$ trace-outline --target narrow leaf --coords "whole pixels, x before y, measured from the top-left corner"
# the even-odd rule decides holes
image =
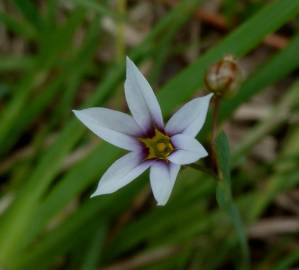
[[[242,263],[245,269],[250,269],[249,264],[250,258],[248,245],[247,243],[245,229],[241,219],[239,211],[233,200],[232,196],[231,187],[230,162],[230,154],[229,143],[227,138],[224,132],[221,132],[216,139],[215,145],[216,147],[217,163],[219,172],[218,173],[220,179],[216,189],[216,195],[217,201],[220,207],[226,211],[228,215],[231,219],[233,225],[236,231],[238,239],[240,244],[243,257]]]

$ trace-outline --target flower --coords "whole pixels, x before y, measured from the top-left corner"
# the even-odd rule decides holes
[[[203,147],[195,138],[195,137],[201,129],[205,121],[208,109],[209,102],[213,94],[208,95],[196,98],[187,103],[170,118],[166,125],[164,125],[161,109],[154,93],[149,84],[142,74],[131,60],[127,56],[126,66],[125,97],[132,116],[124,113],[105,108],[98,107],[73,111],[77,118],[94,133],[111,144],[130,151],[111,165],[100,180],[97,189],[91,196],[92,197],[99,195],[112,193],[128,184],[150,167],[150,182],[153,193],[158,205],[165,205],[169,198],[179,171],[182,165],[192,163],[208,155],[207,151]]]

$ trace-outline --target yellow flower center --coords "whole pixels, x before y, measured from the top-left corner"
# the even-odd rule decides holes
[[[170,137],[166,135],[159,130],[155,128],[155,133],[153,137],[149,138],[145,137],[141,137],[137,139],[141,142],[142,142],[148,151],[148,153],[146,159],[161,159],[166,160],[169,155],[174,151],[174,146],[172,145]]]

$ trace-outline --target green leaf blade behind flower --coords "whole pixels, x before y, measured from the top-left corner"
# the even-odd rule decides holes
[[[57,164],[67,155],[68,151],[83,135],[82,129],[77,124],[74,128],[74,122],[73,120],[62,132],[59,136],[65,133],[66,129],[68,133],[71,137],[74,133],[76,137],[77,132],[82,133],[79,135],[77,140],[68,141],[64,135],[63,136],[63,140],[61,139],[64,143],[52,145],[55,150],[51,150],[50,158],[46,159],[44,158],[42,162],[38,162],[39,171],[40,173],[38,175],[34,174],[31,175],[30,179],[35,178],[35,180],[40,180],[35,182],[39,191],[41,190],[39,186],[41,184],[42,186],[45,182],[49,181],[49,182],[53,181],[54,177],[53,175],[57,175],[60,169],[60,168]],[[183,71],[183,73],[188,75],[183,78],[180,75],[177,77],[180,82],[185,81],[173,89],[167,85],[165,89],[172,89],[167,91],[168,95],[164,95],[168,98],[162,98],[162,107],[164,106],[163,102],[172,102],[170,105],[165,103],[167,107],[165,111],[168,113],[174,109],[174,106],[176,106],[190,97],[194,92],[197,89],[201,86],[201,79],[196,78],[201,76],[199,74],[203,74],[203,70],[207,67],[208,63],[203,61],[201,65],[197,65],[195,66],[191,65],[188,69],[192,67],[193,73]],[[230,45],[233,51],[241,52],[242,50],[243,54],[249,52],[249,47],[253,49],[254,45],[246,44],[242,43],[243,38],[247,35],[252,36],[255,34],[250,34],[258,30],[260,36],[260,29],[252,29],[247,33],[243,32],[242,35],[235,36],[239,39],[241,39],[241,41],[236,39],[231,39],[232,44],[227,44],[227,46],[223,46],[221,40],[218,45],[223,49],[213,49],[208,52],[208,54],[212,54],[208,58],[204,55],[205,59],[209,59],[210,63],[213,61],[218,59],[223,53],[230,52]],[[277,8],[276,12],[283,11],[281,16],[277,13],[277,15],[273,21],[264,13],[265,18],[268,19],[267,27],[269,26],[268,24],[272,24],[271,28],[273,32],[273,25],[275,25],[276,29],[280,26],[285,22],[291,19],[291,18],[296,11],[298,5],[296,1],[276,1]],[[104,81],[104,85],[110,85],[106,88],[99,88],[98,90],[107,89],[104,92],[100,93],[102,91],[97,91],[97,96],[102,96],[109,97],[108,93],[109,91],[113,92],[113,88],[117,85],[121,77],[122,71],[120,71],[119,76],[113,76]],[[145,44],[147,45],[142,48],[139,47],[140,50],[138,56],[140,61],[146,58],[150,58],[150,54],[147,49],[152,45]],[[22,216],[23,215],[22,211],[15,211],[16,216],[9,221],[19,223],[23,226],[22,221],[23,223]],[[13,229],[11,231],[10,229],[7,231],[3,231],[1,235],[6,237],[4,233],[6,232],[6,234],[15,233]],[[264,80],[265,83],[262,85],[268,85],[274,81],[266,78]],[[52,242],[51,246],[48,250],[55,250],[57,243]],[[257,40],[261,40],[261,36],[257,38],[254,37],[252,41],[248,41],[248,43],[253,42],[256,44]],[[190,79],[192,76],[196,82],[189,85]],[[63,187],[59,187],[61,188],[60,192],[67,192],[67,188]],[[57,256],[65,254],[65,250],[56,253]],[[290,16],[287,18],[284,13],[287,8]],[[70,145],[67,149],[63,148],[60,149],[58,148],[67,144]],[[73,232],[71,231],[64,230],[65,235],[69,234],[69,235]],[[171,82],[172,86],[176,86],[175,82],[176,78]],[[98,99],[96,102],[103,104],[99,100],[104,102],[104,99]],[[7,247],[5,245],[1,245],[1,250],[5,249]],[[85,224],[79,218],[77,223]],[[287,6],[287,5],[294,10],[291,13]],[[265,29],[266,25],[260,25],[261,29]],[[28,189],[28,195],[30,195],[31,191],[32,190]],[[78,174],[85,171],[82,168],[82,171],[78,171]],[[65,202],[62,202],[60,206],[62,208]],[[276,68],[278,73],[277,67],[272,66],[272,69]],[[73,126],[72,129],[69,129],[69,125]],[[271,31],[267,31],[263,32],[265,34]],[[48,167],[44,164],[48,162]],[[24,202],[22,203],[26,204],[26,200],[21,202]],[[193,232],[195,238],[197,234]],[[152,42],[157,42],[157,40],[153,40]],[[185,92],[181,89],[186,89],[186,92]],[[26,210],[26,208],[22,208],[21,210]],[[40,245],[43,241],[41,238]],[[57,158],[59,159],[58,161],[54,160]],[[36,168],[34,168],[34,172],[36,172]],[[91,97],[91,102],[94,97]],[[63,223],[60,227],[63,228]],[[0,242],[4,243],[2,241],[0,238]],[[273,11],[270,15],[273,15]],[[285,61],[282,58],[281,61]],[[195,228],[198,230],[198,226]],[[45,184],[44,188],[47,186]],[[188,88],[191,87],[191,90]],[[40,164],[43,163],[43,166]],[[38,203],[38,200],[35,201]],[[282,50],[284,51],[288,49]],[[20,216],[18,215],[20,212]],[[291,60],[294,61],[295,59]],[[112,70],[115,71],[116,69]],[[240,46],[240,48],[237,47]],[[175,93],[175,95],[172,94]],[[244,102],[244,100],[241,101]],[[37,178],[40,177],[40,179]],[[150,224],[150,222],[147,223]]]
[[[24,232],[32,221],[32,217],[37,213],[38,203],[39,199],[59,172],[62,161],[69,152],[82,137],[85,129],[76,119],[72,119],[62,131],[50,149],[40,157],[40,161],[34,170],[16,199],[0,223],[0,248],[3,252],[0,253],[0,264],[10,264],[10,259],[15,253],[19,252],[26,238]],[[190,16],[192,10],[197,6],[194,4],[200,2],[200,0],[186,0],[175,8],[164,18],[159,23],[149,34],[142,44],[133,51],[131,58],[142,59],[147,55],[151,55],[153,51],[159,44],[159,38],[173,23],[173,21],[184,16],[185,20],[180,19],[179,22],[182,23]],[[98,104],[104,104],[114,93],[124,73],[124,66],[117,65],[113,65],[105,79],[96,89],[94,95],[90,96],[83,106],[94,106]]]
[[[244,269],[250,269],[250,261],[249,248],[247,242],[245,229],[242,221],[240,215],[239,211],[234,201],[232,196],[230,158],[230,151],[229,142],[227,137],[224,132],[221,132],[216,139],[215,144],[217,160],[218,172],[220,178],[216,188],[216,198],[219,205],[227,214],[230,218],[237,235],[238,240],[241,248],[242,256],[242,264]]]
[[[204,74],[208,67],[227,53],[240,57],[246,54],[262,41],[266,35],[276,30],[289,20],[299,13],[299,1],[287,0],[277,0],[266,6],[234,31],[216,46],[200,57],[192,64],[168,83],[162,90],[159,96],[163,105],[163,109],[167,112],[171,111],[177,106],[188,99],[196,90],[200,90],[203,86],[203,80]],[[175,93],[177,97],[174,99],[168,98]]]

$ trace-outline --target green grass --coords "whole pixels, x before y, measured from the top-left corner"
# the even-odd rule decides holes
[[[124,14],[118,14],[108,2],[72,0],[69,6],[53,0],[38,7],[34,1],[15,0],[8,4],[9,9],[0,6],[0,22],[10,38],[22,43],[25,49],[19,54],[11,48],[9,53],[0,51],[0,85],[4,90],[0,97],[0,166],[8,161],[10,165],[1,170],[0,202],[10,195],[14,197],[6,211],[0,214],[0,268],[12,270],[35,269],[72,269],[95,270],[137,256],[136,269],[253,269],[288,269],[299,262],[296,236],[288,234],[279,236],[279,246],[273,250],[266,240],[264,250],[255,247],[248,233],[250,226],[273,214],[267,209],[277,209],[276,199],[299,185],[298,162],[299,154],[298,105],[298,60],[299,37],[294,22],[299,13],[299,0],[274,0],[267,4],[258,1],[261,7],[232,30],[187,64],[183,60],[181,66],[172,68],[173,59],[185,59],[191,44],[183,36],[196,21],[193,14],[205,0],[185,0],[171,8],[165,8],[165,12],[150,28],[143,41],[125,51],[139,65],[150,63],[149,79],[155,87],[163,112],[167,117],[192,96],[204,94],[203,76],[208,67],[227,53],[251,59],[253,51],[261,49],[263,38],[284,26],[289,36],[289,44],[281,50],[267,49],[267,56],[247,77],[236,94],[223,102],[220,111],[220,122],[231,122],[234,113],[238,108],[270,87],[283,89],[277,104],[271,105],[271,114],[253,125],[248,125],[246,133],[233,149],[229,150],[228,143],[222,136],[217,143],[217,154],[223,178],[219,183],[207,175],[186,167],[180,174],[169,203],[164,207],[156,207],[152,196],[148,194],[148,174],[143,175],[136,181],[115,194],[88,199],[102,174],[123,152],[93,137],[70,112],[74,108],[122,104],[122,94],[125,66],[111,45],[122,37],[114,36],[103,27],[102,19],[108,17],[116,25],[120,23],[138,28],[132,21],[133,6],[128,5]],[[278,141],[276,158],[270,162],[255,162],[251,154],[251,149],[270,134]],[[205,144],[209,141],[211,116],[199,137]],[[79,149],[84,152],[76,161],[64,167]],[[236,16],[237,10],[225,11],[227,18]],[[24,147],[30,150],[24,155],[15,155]],[[226,0],[224,9],[237,2]],[[196,46],[202,46],[206,40],[200,40]],[[166,73],[169,68],[172,72],[170,79]],[[154,256],[150,261],[139,259]],[[138,208],[140,197],[145,200]],[[256,252],[263,252],[263,256],[256,256]],[[247,164],[253,171],[251,176]],[[252,13],[250,7],[245,12]]]

